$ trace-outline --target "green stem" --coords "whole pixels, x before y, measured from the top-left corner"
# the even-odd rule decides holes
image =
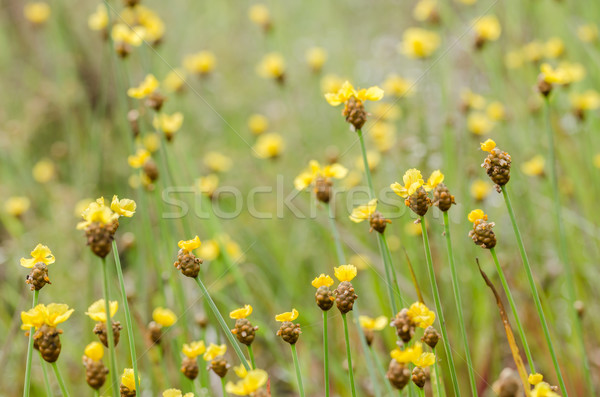
[[[300,396],[301,397],[305,397],[301,373],[295,344],[291,344],[290,346],[291,346],[292,353],[295,369],[298,385]]]
[[[458,317],[459,324],[463,341],[468,370],[469,379],[473,396],[478,396],[478,395],[471,354],[470,352],[468,340],[462,307],[462,301],[456,268],[453,251],[450,231],[449,216],[447,211],[443,211],[444,231],[446,242],[451,273],[452,282],[455,301]]]
[[[434,347],[433,349],[433,353],[436,354],[436,359],[432,368],[431,381],[432,390],[436,396],[440,397],[446,395],[445,391],[442,386],[440,366],[437,358],[438,358]]]
[[[219,379],[221,380],[222,393],[223,397],[226,397],[226,387],[225,378],[223,377]]]
[[[32,364],[33,347],[34,341],[33,337],[35,329],[33,326],[29,330],[28,346],[26,364],[25,380],[23,394],[24,397],[28,397],[30,393],[31,366]],[[39,290],[35,290],[33,295],[32,302],[32,309],[38,304]]]
[[[343,313],[342,315],[344,327],[345,340],[346,344],[346,349],[348,365],[349,380],[350,382],[352,394],[353,397],[356,397],[356,393],[355,386],[353,370],[352,360],[350,344],[348,328],[347,321],[347,314]]]
[[[40,358],[43,375],[46,391],[46,396],[49,397],[53,397],[53,394],[48,375],[47,366],[47,362],[42,358],[40,353]]]
[[[99,391],[100,390],[94,390],[94,397],[98,397],[100,396]]]
[[[423,388],[417,387],[418,392],[419,396],[424,397],[425,397],[425,393]]]
[[[436,280],[428,237],[424,216],[421,216],[420,218],[424,247],[428,268],[429,279],[433,293],[437,314],[439,318],[440,327],[445,350],[455,395],[460,396],[460,391],[457,378],[456,371],[448,336],[445,326],[445,321]]]
[[[568,395],[556,354],[554,348],[538,291],[534,280],[531,268],[525,249],[521,234],[517,224],[514,212],[508,193],[506,184],[502,188],[502,192],[507,209],[509,213],[512,225],[527,276],[528,280],[540,321],[541,322],[544,334],[551,356],[559,384],[563,395],[566,396]]]
[[[217,319],[222,329],[233,348],[235,352],[239,359],[246,369],[247,371],[251,370],[250,366],[247,361],[234,337],[217,307],[205,286],[202,282],[198,276],[195,279],[202,292],[206,299],[214,315]]]
[[[590,371],[589,360],[587,353],[581,320],[578,314],[574,304],[576,300],[576,290],[574,278],[573,269],[569,262],[568,248],[564,226],[561,214],[561,203],[558,185],[558,180],[556,163],[554,136],[550,121],[550,103],[547,97],[545,101],[546,125],[549,146],[548,159],[553,196],[555,224],[558,230],[559,242],[559,256],[565,273],[570,310],[574,326],[578,341],[579,351],[583,366],[584,374],[589,392],[593,395],[595,390]],[[561,390],[564,396],[568,396],[563,384],[561,382]]]
[[[494,248],[492,248],[488,251],[490,251],[497,269],[498,274],[500,278],[503,288],[508,300],[515,319],[515,323],[527,358],[531,373],[536,373],[535,365],[532,356],[529,346],[527,342],[525,333],[521,323],[515,303],[507,282],[503,271],[500,265]]]
[[[248,352],[250,359],[252,367],[252,369],[257,369],[254,356],[252,346],[247,344]]]
[[[125,317],[132,364],[133,367],[136,391],[141,394],[141,391],[139,381],[139,376],[137,364],[137,358],[135,344],[135,340],[130,312],[126,293],[123,275],[116,241],[113,240],[112,246],[114,255],[116,268],[120,286]]]
[[[322,311],[323,315],[323,342],[324,364],[324,373],[325,393],[326,397],[329,397],[330,393],[329,372],[329,362],[328,339],[328,326],[327,321],[328,323],[327,311]]]
[[[356,130],[359,138],[361,149],[366,178],[370,192],[370,197],[375,199],[375,196],[372,179],[368,161],[366,149],[363,137],[361,130]]]
[[[56,362],[51,363],[51,364],[55,374],[55,376],[59,384],[61,391],[63,397],[69,397],[69,393],[68,392],[63,378],[58,367]]]
[[[345,257],[342,245],[340,236],[335,223],[335,215],[332,207],[330,203],[326,204],[328,211],[328,216],[331,228],[331,232],[333,236],[334,243],[338,260],[342,265],[345,264]]]
[[[111,385],[111,390],[117,390],[119,383],[117,372],[116,356],[115,351],[114,338],[110,313],[110,298],[108,282],[108,271],[105,257],[102,259],[103,281],[103,288],[105,304],[106,322],[106,328],[108,343],[108,356],[110,368],[111,379],[112,379]]]
[[[373,360],[381,378],[383,379],[383,382],[387,390],[387,395],[391,396],[394,392],[391,385],[387,379],[385,371],[385,367],[382,364],[377,353],[372,347],[373,346],[369,346],[369,350],[370,354],[373,358]]]

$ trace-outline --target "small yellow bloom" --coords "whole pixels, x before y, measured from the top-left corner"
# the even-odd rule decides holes
[[[242,319],[246,318],[252,313],[253,309],[251,305],[246,305],[242,308],[240,308],[230,312],[229,316],[233,319]]]
[[[338,92],[341,88],[345,81],[345,80],[338,76],[334,74],[327,74],[321,79],[320,84],[321,90],[323,94],[332,93]]]
[[[244,377],[239,381],[235,383],[231,382],[227,383],[225,388],[227,393],[228,393],[240,396],[244,396],[251,395],[257,391],[267,383],[268,379],[268,374],[264,370],[258,369],[253,369],[255,370],[248,371]]]
[[[528,161],[524,162],[521,167],[524,174],[531,176],[541,176],[544,172],[545,161],[544,157],[540,155],[536,155]]]
[[[324,166],[323,168],[316,160],[310,160],[308,168],[295,178],[294,185],[297,190],[302,190],[309,186],[315,180],[320,177],[325,178],[331,178],[342,179],[347,175],[348,171],[345,167],[337,163]]]
[[[372,199],[365,205],[361,205],[353,209],[351,215],[349,216],[350,220],[356,223],[359,223],[365,220],[368,220],[372,214],[376,211],[377,205],[377,199]]]
[[[250,20],[257,25],[267,30],[271,23],[271,19],[269,10],[266,5],[262,4],[255,4],[250,7],[248,15]]]
[[[389,319],[385,316],[380,316],[376,318],[372,318],[367,316],[361,315],[359,319],[360,324],[363,329],[370,330],[379,331],[384,329],[389,323]]]
[[[212,52],[208,51],[201,51],[197,53],[185,56],[183,62],[184,67],[191,73],[199,74],[201,76],[207,75],[213,71],[216,65],[216,57]]]
[[[259,135],[263,133],[268,129],[269,125],[269,120],[264,115],[258,114],[252,114],[248,120],[247,124],[250,131],[255,135]]]
[[[390,356],[395,360],[400,363],[406,364],[413,362],[421,356],[423,352],[422,343],[416,342],[412,347],[408,347],[403,350],[397,348],[391,351]]]
[[[522,49],[522,54],[525,58],[527,60],[532,63],[539,62],[543,57],[544,48],[544,44],[539,41],[535,40],[531,42],[526,44]]]
[[[43,184],[49,182],[55,178],[56,174],[56,169],[55,165],[51,160],[47,159],[42,159],[35,164],[32,170],[32,174],[34,179],[38,182]]]
[[[577,34],[580,40],[587,43],[593,42],[598,40],[599,34],[599,30],[597,25],[592,23],[579,26],[577,30]]]
[[[504,106],[501,102],[495,101],[489,104],[486,109],[486,113],[489,118],[493,121],[499,121],[504,120],[506,116],[506,112]]]
[[[434,51],[438,48],[441,42],[439,35],[435,32],[420,28],[408,28],[403,35],[403,40],[400,44],[399,49],[400,52],[410,58],[426,58],[432,55]]]
[[[486,103],[486,99],[481,95],[473,92],[469,89],[464,89],[461,93],[461,98],[462,106],[468,110],[474,109],[481,110],[485,107]]]
[[[129,368],[125,368],[122,375],[121,380],[121,384],[126,387],[130,390],[136,390],[135,382],[135,378],[133,369]]]
[[[421,22],[430,20],[437,15],[437,0],[419,0],[414,9],[413,10],[413,16],[416,20]]]
[[[211,151],[206,153],[203,159],[203,163],[213,172],[225,172],[229,170],[233,166],[231,158],[219,152]]]
[[[21,329],[28,330],[32,327],[36,329],[40,328],[45,322],[45,316],[46,308],[44,304],[39,304],[25,312],[21,312],[22,325]]]
[[[74,309],[69,309],[68,305],[62,304],[51,303],[46,306],[44,323],[51,327],[55,327],[59,324],[67,320],[71,315],[74,311]]]
[[[191,358],[195,358],[205,353],[206,349],[206,347],[204,341],[195,341],[188,344],[184,344],[182,350],[183,354],[188,357]]]
[[[436,359],[435,354],[430,352],[425,352],[427,353],[423,353],[413,361],[413,364],[417,367],[423,368],[428,367],[434,364]]]
[[[89,204],[87,208],[83,211],[81,215],[84,220],[77,225],[77,229],[82,230],[87,228],[91,224],[96,222],[105,225],[110,223],[114,221],[118,218],[118,214],[115,214],[109,207],[105,206],[103,197],[100,197],[95,201]]]
[[[32,23],[38,25],[43,23],[48,20],[51,12],[50,6],[45,2],[30,2],[24,5],[24,15],[27,20]]]
[[[88,18],[88,27],[92,30],[96,31],[100,31],[106,29],[108,22],[108,15],[106,11],[106,6],[103,4],[99,4],[97,7],[95,12],[91,14]]]
[[[243,379],[244,378],[247,376],[248,372],[246,368],[243,364],[238,365],[240,366],[234,366],[233,369],[235,373],[238,377]]]
[[[437,170],[433,171],[427,182],[423,185],[426,190],[431,190],[435,188],[438,184],[442,183],[444,179],[444,175],[440,170]]]
[[[565,49],[565,45],[562,39],[557,37],[553,37],[546,42],[544,46],[544,54],[546,58],[554,59],[559,57],[564,54]]]
[[[209,196],[212,196],[218,187],[219,183],[219,177],[215,174],[210,174],[203,177],[198,178],[196,181],[196,185],[198,189],[199,193]]]
[[[104,354],[103,348],[102,344],[96,341],[87,345],[84,351],[84,355],[94,361],[98,361],[101,360]]]
[[[129,165],[133,168],[139,168],[143,167],[146,162],[150,157],[150,153],[148,150],[141,148],[137,149],[137,150],[135,155],[132,155],[128,156],[128,161]]]
[[[12,196],[14,197],[9,197],[5,203],[4,208],[7,213],[12,216],[18,217],[24,214],[30,207],[30,201],[28,197],[22,196]]]
[[[532,385],[534,386],[543,381],[543,375],[538,373],[533,373],[528,376],[528,382]]]
[[[186,82],[185,81],[185,70],[181,68],[175,68],[168,73],[162,83],[162,84],[166,91],[171,92],[179,92],[183,91],[184,86]]]
[[[471,211],[468,215],[468,220],[472,223],[480,219],[487,220],[488,216],[480,209],[476,209]]]
[[[327,53],[324,48],[318,47],[313,47],[308,49],[306,53],[306,61],[310,68],[315,72],[317,72],[321,70],[324,64],[327,59]]]
[[[377,101],[384,97],[384,91],[376,85],[365,89],[356,90],[349,81],[345,81],[340,89],[334,93],[330,92],[325,94],[325,98],[331,106],[337,106],[348,101],[352,97],[361,102],[368,100],[371,101]]]
[[[585,68],[582,64],[574,62],[562,61],[564,62],[560,62],[557,69],[561,70],[566,76],[566,80],[564,84],[569,84],[578,82],[584,79],[587,73]]]
[[[398,195],[405,198],[415,193],[420,187],[424,185],[424,181],[422,177],[421,172],[417,169],[413,168],[406,171],[403,177],[404,186],[396,182],[390,185],[391,189]]]
[[[477,112],[473,112],[468,115],[467,120],[467,127],[470,132],[476,135],[484,135],[488,133],[493,129],[494,123],[488,117],[485,113]]]
[[[381,156],[379,152],[372,150],[368,150],[366,155],[367,157],[367,162],[369,170],[373,171],[379,164],[381,160]],[[364,160],[362,156],[358,156],[355,163],[358,170],[364,171]]]
[[[511,50],[513,51],[508,51],[505,56],[504,61],[505,66],[509,69],[517,69],[523,66],[525,59],[525,58],[522,51],[520,50]]]
[[[20,258],[20,265],[26,268],[33,268],[35,264],[41,262],[47,265],[51,264],[55,262],[55,258],[52,254],[51,250],[46,246],[41,244],[37,244],[35,248],[30,252],[31,258]]]
[[[491,139],[487,139],[485,142],[481,143],[480,144],[481,150],[492,153],[491,152],[496,146],[496,142]]]
[[[135,47],[139,47],[143,43],[143,39],[145,34],[144,28],[140,26],[131,27],[123,23],[118,23],[113,26],[111,32],[111,37],[115,43],[125,43]]]
[[[597,91],[593,90],[587,90],[582,93],[571,93],[569,96],[570,101],[573,108],[579,110],[583,111],[590,110],[594,110],[600,107],[600,95]]]
[[[338,267],[334,267],[334,274],[335,276],[340,282],[351,281],[356,277],[357,273],[357,268],[353,265],[342,265]]]
[[[407,233],[412,236],[421,236],[422,234],[422,229],[420,224],[417,224],[412,221],[408,221],[410,222],[406,223],[405,228],[404,228]]]
[[[93,303],[88,307],[88,311],[84,313],[89,316],[93,321],[106,322],[106,307],[104,299],[99,299]],[[118,301],[110,301],[109,309],[111,319],[115,315],[118,309]]]
[[[181,390],[172,388],[166,390],[162,392],[162,397],[194,397],[194,394],[191,392],[184,394],[183,394]]]
[[[207,349],[202,358],[206,361],[211,361],[218,357],[223,355],[226,353],[227,347],[225,344],[220,345],[216,345],[212,343],[211,343]]]
[[[367,255],[365,254],[356,254],[351,256],[348,260],[349,264],[353,265],[359,270],[364,270],[370,267],[372,265],[371,264]]]
[[[400,119],[402,116],[402,109],[398,106],[388,103],[378,103],[373,106],[371,112],[374,118],[377,121],[376,125],[379,122],[392,121]]]
[[[173,325],[177,321],[177,317],[174,312],[169,309],[158,307],[153,310],[152,317],[154,321],[164,327],[169,327]]]
[[[334,282],[333,280],[329,275],[321,274],[319,276],[314,279],[311,283],[313,287],[318,288],[323,287],[321,286],[330,287]]]
[[[492,185],[488,182],[481,179],[477,179],[471,184],[470,189],[470,193],[473,198],[478,201],[482,201],[488,196],[492,189]]]
[[[555,84],[560,85],[569,83],[569,76],[566,70],[559,68],[554,69],[551,65],[547,63],[543,63],[541,66],[541,73],[542,79],[546,82],[550,84]]]
[[[393,147],[396,142],[396,130],[395,125],[391,123],[381,122],[377,122],[372,125],[370,132],[374,143],[378,151],[383,153],[388,151],[393,148]],[[364,169],[364,163],[363,166]]]
[[[533,389],[530,394],[531,397],[560,397],[560,395],[553,391],[551,387],[548,383],[544,382],[539,382]]]
[[[179,248],[184,250],[190,252],[199,247],[200,247],[201,243],[201,242],[198,236],[196,235],[193,239],[189,240],[181,240],[177,243]]]
[[[395,74],[390,74],[383,83],[383,90],[390,95],[399,98],[407,96],[411,96],[415,91],[414,86],[414,82],[403,78]]]
[[[413,323],[417,326],[424,329],[430,326],[434,323],[436,316],[434,312],[428,309],[426,305],[420,302],[415,302],[409,307],[407,314]]]
[[[487,15],[479,18],[474,21],[473,29],[476,33],[478,38],[487,41],[496,41],[500,37],[501,33],[501,26],[499,21],[497,17],[493,15]]]
[[[285,71],[285,61],[282,55],[278,53],[273,52],[264,56],[256,68],[257,73],[264,78],[282,79],[284,75]]]
[[[286,312],[279,314],[275,316],[275,320],[281,322],[290,322],[295,320],[299,315],[298,311],[294,308],[293,308],[291,312]]]
[[[256,157],[263,159],[276,158],[281,155],[285,148],[285,143],[281,135],[277,133],[267,133],[259,136],[253,148],[254,153]]]
[[[148,96],[154,92],[159,87],[159,83],[155,76],[151,74],[148,74],[140,85],[136,87],[129,88],[127,92],[128,96],[139,99],[144,98]]]
[[[167,136],[171,135],[171,136],[181,128],[184,118],[183,114],[180,112],[176,112],[170,115],[165,113],[161,113],[157,115],[156,114],[153,120],[153,124],[154,128],[162,130]]]
[[[136,202],[130,199],[123,199],[119,200],[117,196],[114,194],[111,204],[111,208],[117,215],[128,217],[132,217],[135,213],[136,207]]]

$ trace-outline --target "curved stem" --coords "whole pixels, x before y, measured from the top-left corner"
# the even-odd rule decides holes
[[[40,354],[40,358],[41,364],[44,380],[46,391],[46,396],[49,397],[53,397],[53,394],[48,375],[47,367],[47,363],[41,356],[41,352]]]
[[[69,393],[68,392],[63,378],[60,372],[56,362],[51,363],[51,364],[60,387],[62,394],[63,397],[69,397]]]
[[[492,248],[489,250],[493,258],[499,276],[505,293],[509,302],[512,311],[515,319],[515,323],[527,358],[531,373],[535,373],[536,371],[535,366],[529,346],[527,342],[525,333],[521,323],[515,303],[507,282],[503,271],[500,265],[494,248]]]
[[[25,380],[23,394],[24,397],[28,397],[30,394],[30,388],[31,370],[34,340],[33,337],[35,330],[34,326],[29,329],[28,346],[26,364]],[[39,296],[39,290],[35,290],[33,295],[32,302],[32,309],[37,305]]]
[[[116,268],[120,286],[125,317],[131,358],[134,374],[135,384],[137,393],[141,394],[141,391],[139,381],[139,376],[137,364],[137,358],[135,344],[135,338],[133,332],[132,321],[127,298],[122,270],[116,242],[113,240],[112,246],[114,255]]]
[[[424,247],[428,269],[429,279],[433,293],[437,314],[439,318],[441,332],[451,377],[455,395],[460,397],[460,391],[457,378],[456,371],[448,336],[445,326],[445,321],[436,280],[435,276],[426,226],[424,216],[421,216],[420,218]]]
[[[325,393],[326,397],[329,397],[330,393],[329,374],[329,363],[328,340],[328,325],[327,323],[328,319],[327,315],[327,311],[322,311],[323,315],[323,341],[324,363],[324,373]]]
[[[110,298],[108,282],[108,271],[105,258],[102,258],[103,282],[103,288],[105,304],[105,313],[107,313],[105,326],[106,328],[108,343],[108,356],[110,368],[111,384],[111,390],[116,391],[118,388],[119,382],[117,374],[116,354],[115,351],[114,338],[110,313]]]
[[[252,369],[256,369],[256,365],[254,356],[252,346],[247,344],[248,352],[250,359],[252,367]]]
[[[462,301],[458,279],[451,240],[449,218],[448,211],[443,211],[444,231],[448,254],[448,257],[450,266],[453,289],[459,324],[463,341],[468,370],[469,379],[473,396],[478,396],[478,394],[472,361],[465,324],[462,306]]]
[[[347,313],[342,314],[344,329],[345,339],[346,345],[346,349],[348,365],[349,380],[350,382],[352,394],[353,397],[356,397],[356,393],[355,386],[353,370],[352,360],[350,344],[348,328],[347,321]]]
[[[305,397],[301,373],[295,344],[290,344],[291,348],[296,374],[298,385],[300,396],[301,397]]]

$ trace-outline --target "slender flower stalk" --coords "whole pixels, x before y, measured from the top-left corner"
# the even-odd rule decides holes
[[[548,157],[553,196],[555,224],[558,230],[559,244],[559,257],[565,272],[567,288],[570,310],[579,347],[579,354],[581,358],[583,366],[584,373],[589,393],[594,394],[594,385],[591,377],[589,359],[586,348],[581,319],[578,314],[575,305],[577,295],[572,266],[569,265],[569,256],[565,230],[561,214],[561,204],[556,166],[556,161],[554,135],[551,125],[550,118],[550,105],[549,98],[545,97],[546,128],[549,146]],[[559,380],[562,392],[564,396],[568,396],[568,394],[560,376]]]
[[[119,280],[126,323],[131,358],[136,389],[140,394],[141,392],[139,381],[135,343],[135,339],[133,331],[132,321],[127,298],[124,281],[117,245],[115,240],[112,241],[112,246],[118,278]]]
[[[441,396],[445,395],[445,391],[443,389],[443,384],[441,378],[441,373],[439,364],[437,358],[432,368],[431,380],[432,390],[435,396]],[[435,355],[435,348],[433,348],[433,352]],[[476,395],[476,392],[473,394]]]
[[[478,396],[477,388],[475,378],[472,359],[469,347],[464,318],[462,307],[462,301],[454,257],[451,239],[449,219],[448,212],[443,210],[444,229],[450,267],[453,289],[459,324],[465,350],[465,355],[467,363],[469,379],[473,396]]]
[[[49,397],[53,397],[53,394],[52,389],[50,385],[47,368],[47,363],[43,359],[40,353],[40,358],[43,375],[46,391],[46,395]]]
[[[103,280],[103,288],[105,304],[106,321],[106,325],[108,344],[108,353],[111,381],[111,389],[116,393],[119,383],[117,369],[116,356],[112,323],[110,315],[110,298],[108,282],[108,271],[105,258],[102,258]]]
[[[370,346],[368,347],[369,351],[369,352],[373,359],[374,363],[377,368],[379,374],[384,381],[383,382],[386,387],[387,391],[387,395],[391,395],[395,393],[394,392],[390,383],[386,378],[385,369],[382,364],[381,361],[378,356],[376,351]],[[378,395],[377,392],[376,395]]]
[[[26,364],[25,380],[24,387],[23,396],[28,397],[30,394],[30,387],[31,369],[33,350],[33,335],[35,331],[35,327],[31,327],[29,331],[28,346]],[[38,303],[39,294],[39,290],[34,290],[32,308],[34,308]]]
[[[354,378],[352,360],[350,344],[346,313],[343,313],[342,316],[344,327],[345,340],[346,344],[346,349],[348,365],[349,381],[350,381],[352,396],[356,397],[355,383]]]
[[[58,367],[57,362],[56,362],[51,363],[51,364],[55,374],[55,376],[59,384],[61,391],[63,397],[69,397],[69,394],[67,390],[66,385]]]
[[[252,346],[247,344],[248,352],[250,359],[252,367],[252,369],[257,369],[254,356]]]
[[[424,247],[428,268],[429,278],[434,297],[437,313],[439,317],[440,327],[445,350],[455,395],[460,395],[460,391],[457,378],[455,366],[449,341],[447,331],[445,325],[445,321],[440,299],[439,291],[437,287],[433,265],[425,220],[424,216],[420,216],[420,220],[422,232]]]
[[[523,345],[530,369],[532,373],[536,373],[535,365],[532,356],[529,346],[527,342],[525,333],[520,320],[516,306],[514,300],[503,271],[500,265],[494,248],[490,248],[489,250],[493,258],[499,276],[504,290],[508,300],[515,319],[515,323],[517,327],[518,332]]]
[[[300,396],[301,397],[305,397],[305,396],[302,379],[300,368],[298,358],[295,344],[290,344],[291,348],[296,374],[298,385]]]
[[[226,382],[224,377],[221,377],[220,380],[221,380],[222,392],[222,396],[225,397],[227,396],[226,387]]]
[[[325,393],[326,397],[329,397],[330,393],[329,374],[329,364],[328,341],[328,325],[327,323],[328,319],[326,311],[322,311],[323,315],[323,341],[324,363],[324,373]]]

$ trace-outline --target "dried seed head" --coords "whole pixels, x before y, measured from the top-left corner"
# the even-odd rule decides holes
[[[200,270],[200,266],[203,262],[201,259],[196,257],[193,253],[183,249],[181,249],[178,253],[177,261],[173,264],[177,269],[181,270],[182,274],[188,277],[192,278],[196,278],[198,275]]]
[[[37,348],[40,352],[43,359],[47,362],[52,363],[58,360],[61,350],[60,335],[62,331],[44,324],[36,332],[33,336]]]
[[[552,91],[553,87],[553,85],[545,80],[543,75],[540,75],[538,78],[537,86],[539,93],[545,97],[549,96]]]
[[[217,357],[217,358],[211,361],[209,368],[210,369],[221,378],[224,378],[226,375],[230,366],[227,362],[224,357]]]
[[[131,51],[132,50],[130,45],[126,42],[120,41],[121,42],[117,42],[115,46],[115,50],[118,56],[123,59],[127,57]]]
[[[437,344],[441,338],[441,337],[440,333],[432,326],[430,326],[425,329],[424,334],[421,340],[433,349]]]
[[[481,166],[486,169],[487,174],[494,183],[501,187],[508,183],[510,179],[511,157],[508,153],[502,151],[496,147],[497,148],[492,149]]]
[[[367,114],[365,110],[362,102],[358,100],[354,97],[350,97],[346,103],[345,102],[345,107],[342,113],[346,118],[346,120],[349,124],[353,125],[356,130],[360,130],[363,126],[367,120]]]
[[[140,132],[139,121],[140,112],[136,109],[131,109],[127,114],[127,118],[128,120],[134,137],[138,137]]]
[[[444,212],[448,211],[451,207],[451,205],[456,204],[454,196],[450,194],[449,190],[444,183],[440,183],[436,185],[433,191],[433,205],[438,206],[439,209]]]
[[[314,183],[314,191],[318,200],[324,203],[329,203],[331,196],[332,184],[331,179],[318,176]]]
[[[153,109],[157,112],[159,112],[167,98],[163,95],[158,92],[159,91],[153,91],[147,98],[145,102],[146,106]],[[169,136],[167,134],[167,140]]]
[[[111,245],[119,225],[118,220],[114,220],[113,222],[106,224],[102,224],[98,222],[95,222],[89,225],[85,230],[87,241],[87,246],[88,244],[94,254],[101,258],[105,258],[111,250]]]
[[[411,372],[409,368],[404,364],[399,363],[394,358],[390,362],[386,376],[392,386],[397,389],[401,390],[407,385],[411,378]]]
[[[128,388],[128,387],[122,384],[121,384],[119,389],[121,397],[135,397],[136,395],[136,390],[132,390]]]
[[[413,371],[412,372],[412,377],[411,377],[414,384],[418,387],[422,389],[424,387],[428,377],[425,370],[423,368],[419,367],[414,367]]]
[[[93,330],[94,334],[96,334],[101,342],[105,347],[108,347],[108,338],[106,326],[106,323],[102,322],[97,322]],[[119,321],[111,321],[113,332],[113,336],[114,346],[116,347],[120,339],[120,332],[123,327],[121,325]]]
[[[339,311],[343,314],[345,314],[352,310],[353,310],[353,305],[355,301],[358,297],[355,293],[353,285],[348,281],[344,281],[340,283],[335,291],[336,295],[336,305]]]
[[[198,375],[199,371],[199,367],[196,358],[186,357],[183,359],[181,367],[181,372],[189,379],[193,381]]]
[[[473,230],[470,231],[469,234],[475,244],[483,248],[490,249],[496,247],[496,239],[495,234],[492,229],[496,225],[492,222],[488,222],[482,219],[479,219],[474,222],[473,226]]]
[[[148,328],[147,330],[150,341],[155,344],[160,344],[160,343],[162,336],[162,326],[154,321],[152,321],[148,324]]]
[[[504,368],[501,372],[498,380],[495,381],[492,386],[493,391],[500,397],[517,397],[523,395],[520,379],[516,371],[510,368]]]
[[[385,230],[388,223],[392,222],[388,219],[384,218],[382,214],[378,211],[376,211],[369,217],[369,221],[371,229],[372,230],[374,230],[380,233],[384,233]]]
[[[283,340],[293,346],[297,341],[301,333],[301,329],[299,324],[294,324],[291,322],[287,321],[283,322],[280,328],[277,332],[277,335],[281,337]]]
[[[405,204],[415,213],[420,216],[424,216],[427,212],[432,203],[427,193],[423,187],[419,187],[415,192],[406,199]]]
[[[374,338],[375,335],[373,330],[371,329],[363,329],[364,334],[367,345],[370,346],[372,345]]]
[[[253,342],[255,338],[256,330],[258,330],[258,327],[251,324],[250,321],[245,318],[240,318],[242,319],[237,319],[235,323],[235,327],[232,331],[233,334],[235,334],[239,342],[245,345],[250,346]]]
[[[148,178],[151,182],[155,182],[158,178],[159,176],[159,172],[158,167],[155,161],[150,158],[146,160],[143,166],[143,171],[144,173]]]
[[[100,389],[104,384],[106,380],[106,377],[109,371],[100,360],[96,361],[86,356],[83,356],[83,363],[85,367],[86,375],[86,381],[88,385],[92,388],[96,390]]]
[[[328,286],[322,286],[317,289],[315,296],[316,302],[320,309],[324,311],[327,311],[331,309],[335,300],[335,296]]]
[[[51,284],[51,283],[48,277],[48,268],[46,264],[42,262],[38,262],[33,267],[30,274],[26,276],[26,283],[31,285],[31,290],[35,290],[38,291],[42,288],[47,284]]]
[[[404,308],[391,320],[391,325],[395,327],[398,336],[404,343],[408,343],[412,338],[414,334],[415,330],[415,325],[410,319],[408,315],[408,309]]]

